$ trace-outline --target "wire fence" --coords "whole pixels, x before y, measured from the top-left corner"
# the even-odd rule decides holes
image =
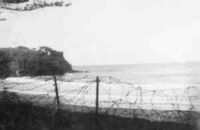
[[[0,89],[2,90],[5,89],[12,92],[20,93],[21,97],[24,100],[32,101],[33,103],[45,105],[56,108],[69,110],[73,112],[83,112],[96,113],[96,121],[99,113],[124,117],[133,118],[142,118],[147,119],[153,121],[167,121],[184,122],[186,123],[190,120],[195,116],[200,105],[199,102],[199,89],[194,86],[190,86],[184,89],[175,88],[173,89],[150,89],[144,88],[140,86],[135,86],[133,83],[120,81],[119,79],[113,77],[107,76],[101,76],[96,78],[93,76],[85,75],[83,76],[71,76],[67,78],[65,77],[42,77],[33,79],[29,78],[25,78],[20,81],[2,81]]]

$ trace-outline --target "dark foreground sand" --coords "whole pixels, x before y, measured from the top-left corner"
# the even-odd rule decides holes
[[[130,118],[123,117],[112,115],[105,113],[101,108],[102,113],[99,114],[97,122],[95,121],[96,117],[93,111],[87,111],[94,109],[85,107],[77,106],[64,105],[61,110],[57,111],[55,102],[50,104],[46,102],[41,102],[25,101],[25,99],[31,99],[31,96],[20,95],[20,96],[14,93],[4,92],[0,92],[0,105],[1,103],[0,112],[0,128],[20,130],[25,129],[30,130],[28,129],[35,130],[49,130],[54,129],[67,130],[91,130],[95,129],[104,130],[198,130],[197,126],[194,119],[190,122],[186,123],[163,121],[152,121],[145,119],[140,119],[136,117]],[[111,112],[115,113],[115,111],[122,111],[122,108],[117,110],[111,110]],[[79,113],[77,110],[83,111]],[[140,113],[142,113],[146,110],[142,110],[144,111]],[[38,98],[42,97],[39,96]]]

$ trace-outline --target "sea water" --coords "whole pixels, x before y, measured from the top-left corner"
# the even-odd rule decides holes
[[[110,76],[116,78],[122,82],[132,84],[136,87],[141,87],[143,95],[143,99],[149,104],[151,101],[155,104],[157,103],[160,104],[164,103],[167,107],[159,106],[155,109],[162,109],[162,108],[173,109],[168,107],[169,106],[173,106],[173,103],[177,104],[183,110],[189,110],[192,104],[194,105],[196,110],[200,109],[200,97],[199,99],[200,93],[200,63],[196,62],[191,63],[160,63],[144,64],[122,65],[109,65],[87,66],[78,66],[73,68],[82,71],[87,71],[89,74],[99,76],[100,78],[106,76]],[[119,93],[126,89],[126,87],[122,87],[118,92],[117,88],[113,89],[111,93],[112,93],[114,97],[116,92],[119,95],[123,95]],[[135,95],[130,95],[130,97],[135,97]],[[130,92],[130,89],[126,90]],[[134,99],[130,99],[130,101],[132,100]]]
[[[87,71],[92,74],[98,76],[112,76],[121,80],[126,81],[137,84],[143,85],[164,84],[162,85],[168,84],[172,84],[192,86],[194,85],[198,86],[200,83],[200,63],[195,62],[197,63],[161,63],[143,64],[123,65],[107,65],[87,66],[75,66],[74,69],[85,71]]]

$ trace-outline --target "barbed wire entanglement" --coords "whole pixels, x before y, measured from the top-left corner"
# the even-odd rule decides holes
[[[178,88],[172,88],[168,89],[160,87],[155,89],[156,88],[146,88],[142,86],[138,86],[133,84],[129,82],[125,82],[113,77],[107,76],[100,76],[99,93],[99,113],[131,118],[142,118],[147,119],[153,121],[167,121],[184,122],[186,123],[199,114],[197,114],[200,107],[199,101],[199,91],[198,86],[189,86],[182,89]],[[95,76],[89,75],[83,75],[79,74],[71,75],[67,75],[69,76],[57,77],[57,81],[59,93],[59,97],[61,105],[61,109],[65,109],[74,112],[95,112],[96,90],[96,80]],[[15,92],[20,94],[23,100],[27,100],[37,104],[41,104],[56,108],[56,104],[55,97],[56,97],[54,83],[52,76],[43,76],[45,77],[28,78],[30,77],[9,78],[1,82],[0,90],[4,90],[6,86],[7,91]]]

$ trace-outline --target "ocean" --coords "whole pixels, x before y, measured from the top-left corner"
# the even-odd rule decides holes
[[[143,85],[150,85],[157,84],[168,85],[172,84],[193,86],[194,85],[196,86],[200,84],[200,62],[192,62],[188,63],[162,63],[142,64],[122,65],[104,65],[84,66],[75,66],[74,68],[75,70],[88,71],[90,74],[98,76],[111,76],[120,79],[120,80],[136,84]]]

